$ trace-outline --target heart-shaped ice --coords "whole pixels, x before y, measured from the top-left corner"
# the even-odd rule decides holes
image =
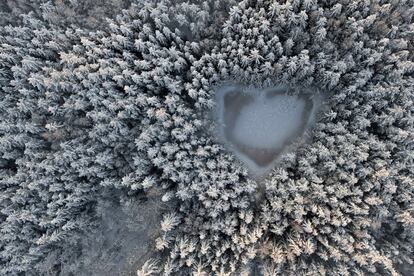
[[[278,87],[265,89],[259,89],[245,88],[233,85],[220,88],[217,93],[218,107],[218,112],[217,117],[220,137],[227,146],[245,163],[252,174],[256,176],[261,176],[269,170],[273,163],[282,152],[305,131],[309,124],[315,105],[308,93],[303,93],[294,95],[286,93],[286,89]]]

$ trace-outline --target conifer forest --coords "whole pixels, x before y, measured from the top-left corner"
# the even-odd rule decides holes
[[[351,276],[414,276],[414,0],[0,0],[0,276],[109,276],[126,275],[149,276]]]

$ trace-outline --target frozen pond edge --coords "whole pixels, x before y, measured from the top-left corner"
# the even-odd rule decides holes
[[[297,90],[283,86],[276,86],[265,88],[257,88],[234,84],[226,84],[216,88],[216,107],[213,115],[216,125],[214,132],[218,139],[224,144],[227,149],[235,155],[248,170],[253,178],[261,178],[266,176],[270,170],[274,168],[283,154],[292,151],[305,142],[307,133],[315,122],[316,116],[322,105],[322,96],[319,91],[307,89]],[[231,130],[234,126],[235,122],[240,115],[242,107],[261,97],[269,97],[269,99],[274,96],[279,96],[281,100],[293,101],[293,97],[298,103],[301,101],[305,103],[305,108],[302,115],[300,128],[296,129],[294,133],[284,140],[283,146],[274,148],[268,148],[265,150],[241,145],[240,140],[232,136]],[[227,113],[229,99],[233,104],[236,102],[236,114],[230,114],[230,121]],[[289,103],[286,107],[289,108]]]

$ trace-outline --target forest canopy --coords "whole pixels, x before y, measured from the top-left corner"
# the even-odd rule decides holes
[[[86,0],[8,0],[0,3],[0,275],[119,275],[123,273],[138,275],[380,275],[412,275],[414,250],[414,118],[414,22],[414,2],[410,0],[342,0],[336,1],[320,0],[177,0]],[[217,122],[209,115],[217,106],[217,88],[229,82],[264,90],[270,87],[287,86],[309,91],[320,91],[325,103],[306,132],[307,141],[284,153],[263,179],[255,179],[219,137],[208,131]]]

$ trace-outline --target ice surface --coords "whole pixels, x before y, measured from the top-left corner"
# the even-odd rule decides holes
[[[269,148],[278,148],[282,147],[285,141],[294,134],[302,125],[302,119],[306,104],[304,99],[297,96],[290,96],[281,94],[270,97],[266,97],[263,95],[253,98],[250,103],[242,106],[238,117],[235,121],[233,131],[233,135],[236,141],[252,147]]]
[[[287,150],[289,146],[301,136],[309,126],[312,120],[316,106],[315,101],[316,97],[312,97],[308,90],[306,93],[287,93],[287,89],[282,87],[276,87],[264,89],[249,88],[236,85],[226,85],[217,90],[217,100],[218,104],[216,117],[218,122],[218,131],[219,137],[223,142],[247,167],[254,176],[262,176],[270,170],[279,156]]]

